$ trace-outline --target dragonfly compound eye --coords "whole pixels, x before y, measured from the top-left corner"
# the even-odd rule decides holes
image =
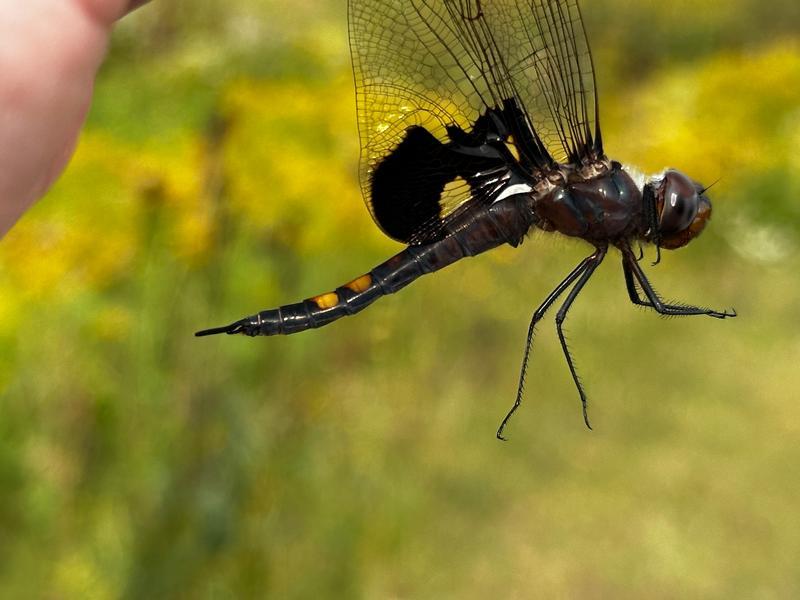
[[[711,204],[708,198],[698,190],[703,189],[679,171],[670,170],[664,176],[657,198],[659,216],[659,231],[661,235],[661,246],[668,249],[675,249],[685,245],[702,232],[711,214]]]

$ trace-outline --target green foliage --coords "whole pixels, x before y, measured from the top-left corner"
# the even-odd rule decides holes
[[[0,245],[0,598],[305,598],[796,597],[800,590],[794,557],[800,553],[800,526],[796,516],[798,445],[798,258],[800,26],[796,2],[583,2],[600,72],[605,137],[611,156],[652,171],[675,165],[714,187],[715,219],[701,239],[649,271],[667,296],[740,310],[737,321],[661,320],[629,306],[614,255],[601,269],[569,316],[569,337],[590,394],[594,433],[583,429],[578,402],[550,323],[540,329],[525,402],[510,428],[511,444],[496,443],[493,431],[512,400],[529,311],[588,250],[577,243],[536,235],[519,250],[505,248],[460,264],[321,331],[274,339],[195,339],[192,331],[330,289],[375,265],[398,249],[371,224],[356,182],[358,152],[343,2],[174,1],[153,3],[122,25],[99,83],[90,122],[68,174]]]

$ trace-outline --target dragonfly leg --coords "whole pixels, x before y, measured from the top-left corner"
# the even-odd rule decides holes
[[[634,305],[652,308],[652,304],[646,301],[641,299],[638,288],[636,286],[632,272],[625,259],[623,259],[623,270],[626,287],[630,300]]]
[[[563,332],[563,324],[566,318],[568,312],[574,301],[580,293],[596,269],[602,262],[606,254],[607,249],[604,247],[599,247],[595,253],[586,259],[588,263],[582,274],[562,305],[555,318],[557,331],[560,341],[571,375],[579,393],[582,406],[583,416],[586,426],[591,430],[587,409],[587,400],[585,392],[577,374],[571,354],[569,350],[565,336]]]
[[[547,311],[566,289],[574,283],[590,266],[594,259],[593,255],[583,260],[571,273],[564,278],[535,311],[529,325],[515,402],[503,420],[496,433],[498,439],[506,441],[503,432],[507,424],[520,405],[524,391],[525,379],[531,353],[532,345],[536,324],[543,318]]]
[[[623,249],[623,271],[627,289],[630,299],[633,304],[652,308],[662,315],[679,316],[706,315],[720,319],[736,317],[738,313],[734,310],[722,312],[706,308],[680,304],[669,304],[662,301],[644,273],[630,250]],[[637,281],[645,295],[645,299],[641,298],[636,286]]]

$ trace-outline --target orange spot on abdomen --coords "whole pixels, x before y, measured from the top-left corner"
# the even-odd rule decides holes
[[[334,292],[330,292],[316,296],[310,299],[313,302],[321,309],[326,309],[331,308],[335,306],[339,303],[339,299],[338,295]]]
[[[372,284],[372,278],[370,274],[366,274],[361,276],[346,284],[344,287],[356,293],[360,293],[368,289]]]

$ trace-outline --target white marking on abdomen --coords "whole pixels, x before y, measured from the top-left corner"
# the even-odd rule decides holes
[[[509,186],[503,190],[501,194],[492,202],[495,203],[514,195],[531,193],[533,189],[530,185],[522,183]]]

